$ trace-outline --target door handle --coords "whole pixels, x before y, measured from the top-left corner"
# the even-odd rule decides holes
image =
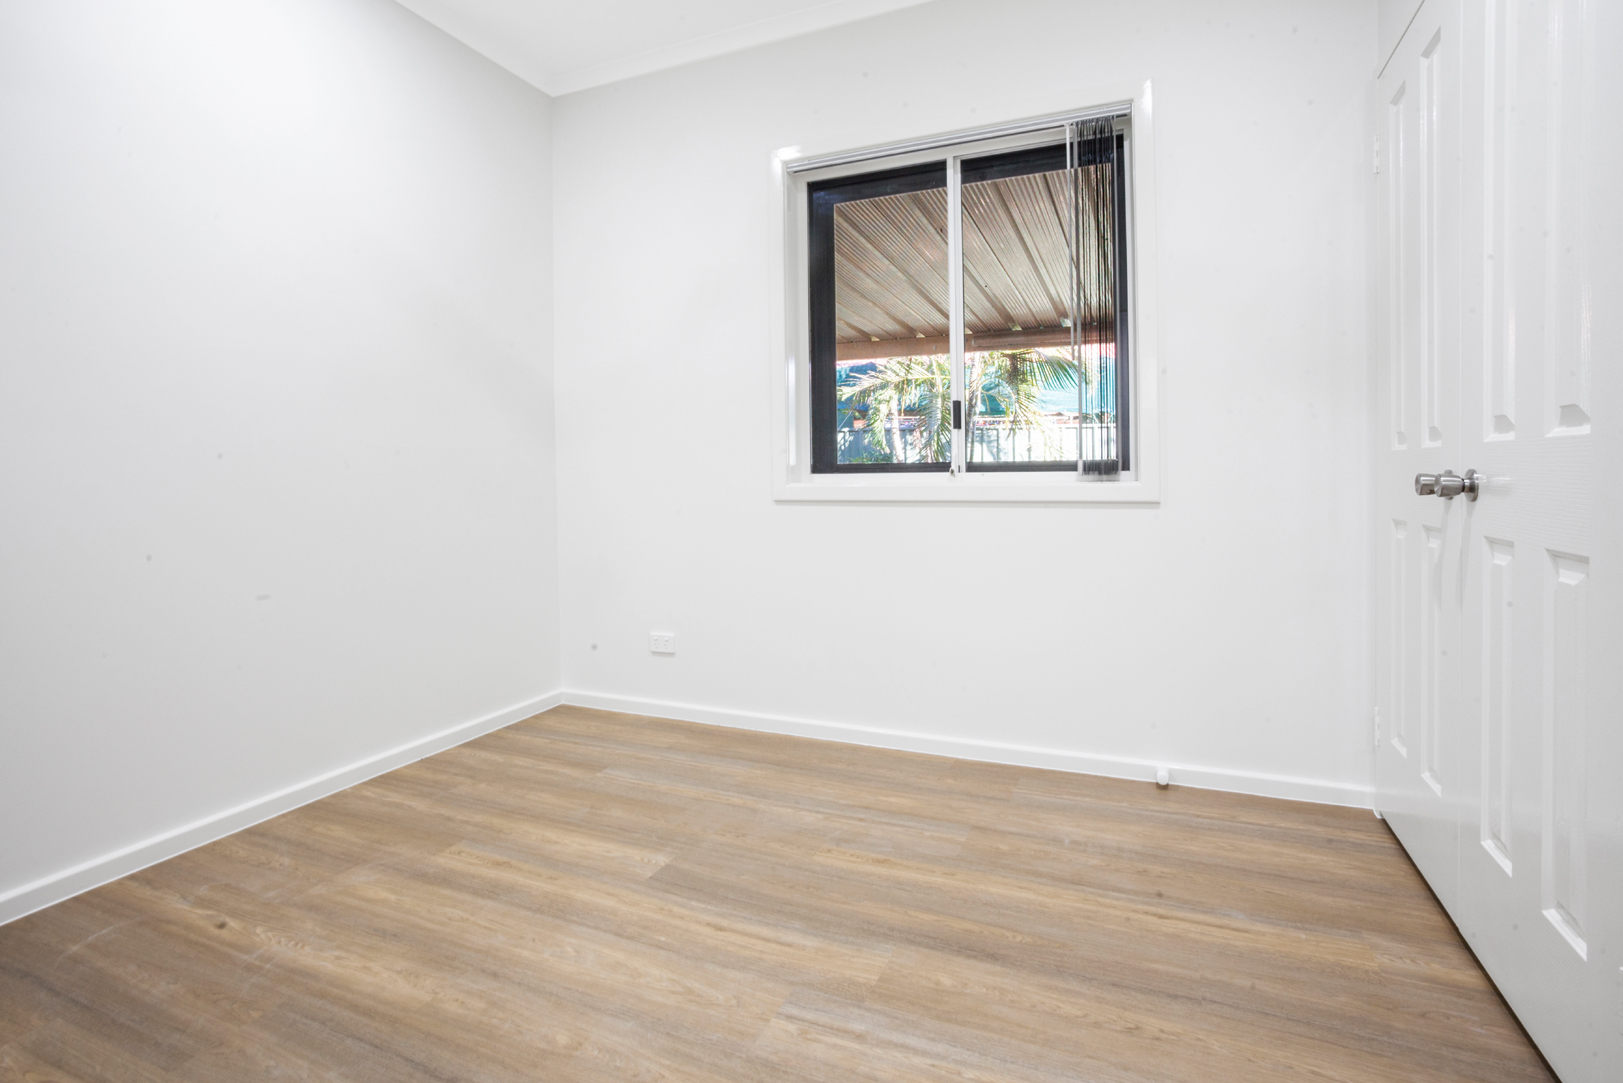
[[[1463,495],[1470,501],[1474,501],[1479,497],[1482,477],[1475,469],[1468,469],[1463,476],[1457,475],[1450,469],[1446,469],[1440,474],[1419,473],[1415,477],[1414,485],[1416,494],[1422,496],[1435,495],[1445,499],[1452,499],[1456,496]]]

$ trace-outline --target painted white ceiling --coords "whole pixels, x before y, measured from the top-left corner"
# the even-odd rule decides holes
[[[404,6],[550,95],[563,94],[849,22],[921,3],[926,0],[399,0]]]

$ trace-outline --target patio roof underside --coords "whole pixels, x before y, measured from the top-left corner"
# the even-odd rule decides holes
[[[944,188],[842,203],[835,207],[836,307],[837,360],[841,362],[948,353],[947,202]],[[963,186],[965,320],[968,350],[1070,346],[1070,270],[1065,236],[1069,219],[1063,171],[972,183]],[[1080,322],[1083,328],[1110,323],[1107,313],[1087,312]],[[1098,240],[1084,229],[1084,258],[1094,257]],[[1093,218],[1084,205],[1083,223]]]

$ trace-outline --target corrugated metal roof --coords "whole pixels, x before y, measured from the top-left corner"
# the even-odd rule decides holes
[[[836,333],[841,360],[945,352],[948,327],[947,207],[945,189],[844,202],[835,207]],[[986,337],[983,348],[1065,345],[1070,333],[1062,322],[1069,314],[1069,258],[1065,239],[1068,208],[1064,171],[976,182],[963,186],[966,330]],[[1085,257],[1091,258],[1100,238],[1084,236]],[[1091,220],[1091,207],[1084,206],[1084,222]],[[1087,313],[1084,324],[1103,314]]]

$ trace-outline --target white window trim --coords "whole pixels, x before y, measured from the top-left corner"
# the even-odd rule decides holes
[[[775,501],[838,503],[1021,503],[1134,505],[1161,502],[1160,367],[1157,336],[1156,249],[1151,83],[1107,88],[1082,96],[1078,108],[1001,125],[920,138],[917,142],[932,148],[1000,135],[1000,128],[1047,126],[1094,107],[1131,107],[1130,250],[1132,300],[1132,388],[1135,467],[1129,477],[1112,481],[1084,478],[1075,472],[1021,472],[812,474],[810,467],[810,379],[808,323],[806,176],[793,170],[819,158],[833,158],[849,146],[811,152],[799,147],[774,153],[771,164],[774,217],[782,228],[773,230],[770,256],[772,469],[773,496]],[[885,161],[898,163],[932,156],[900,139],[887,145],[902,154]],[[884,167],[876,157],[851,172]]]

